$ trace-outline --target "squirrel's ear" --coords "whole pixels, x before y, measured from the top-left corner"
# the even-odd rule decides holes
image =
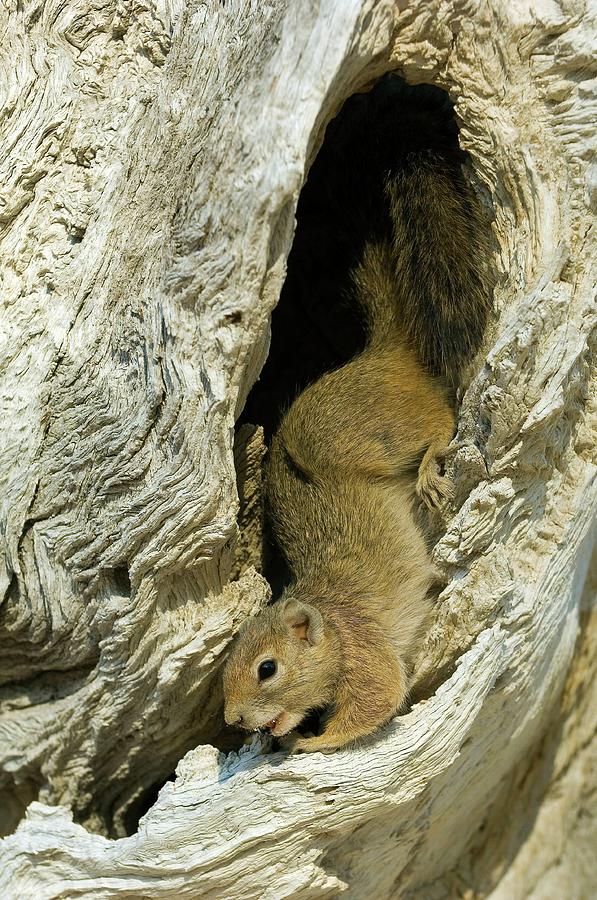
[[[290,630],[297,638],[308,641],[311,644],[316,644],[322,639],[324,630],[323,619],[319,611],[310,605],[294,599],[290,599],[284,602],[283,610],[284,618]]]

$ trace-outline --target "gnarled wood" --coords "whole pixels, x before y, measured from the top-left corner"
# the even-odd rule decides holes
[[[3,278],[1,517],[5,546],[0,615],[0,774],[8,832],[30,802],[26,821],[0,844],[0,888],[6,897],[333,897],[453,896],[462,888],[497,897],[546,897],[549,889],[580,898],[596,872],[568,863],[595,825],[560,825],[552,812],[559,785],[589,785],[596,698],[588,692],[595,667],[594,591],[582,591],[595,537],[595,406],[589,354],[595,311],[593,126],[597,103],[591,51],[595,30],[593,10],[570,0],[554,2],[325,0],[318,4],[142,0],[113,7],[82,0],[11,1],[3,14],[0,236]],[[238,623],[267,599],[267,585],[249,564],[255,544],[248,531],[235,558],[238,502],[231,435],[233,424],[268,352],[268,318],[282,284],[300,186],[329,120],[347,97],[390,68],[450,91],[478,182],[495,211],[498,318],[464,400],[452,465],[459,489],[454,514],[434,553],[447,581],[419,668],[418,704],[362,747],[328,756],[290,757],[263,753],[258,742],[227,758],[206,745],[220,729],[219,669]],[[184,757],[134,835],[123,837],[137,800]],[[565,821],[574,821],[583,791],[577,788]],[[523,793],[535,819],[511,798]]]

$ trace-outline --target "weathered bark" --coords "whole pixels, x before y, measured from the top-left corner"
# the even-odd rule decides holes
[[[6,831],[13,829],[31,800],[26,822],[0,844],[0,884],[2,896],[251,897],[395,896],[454,896],[462,889],[496,897],[586,897],[596,871],[578,853],[595,833],[594,762],[595,586],[582,591],[595,537],[595,410],[590,349],[595,310],[595,170],[591,152],[596,102],[592,11],[575,0],[524,4],[517,0],[400,2],[325,0],[318,4],[142,0],[110,6],[83,0],[12,3],[4,10],[0,236],[3,274],[2,523],[5,539],[0,615],[0,760]],[[226,758],[208,745],[221,726],[219,671],[228,643],[242,619],[267,600],[267,585],[251,566],[258,512],[245,514],[241,552],[235,551],[237,502],[232,426],[267,354],[268,318],[283,281],[299,189],[329,120],[348,96],[390,68],[450,91],[479,185],[495,210],[498,321],[464,399],[452,466],[458,489],[454,514],[434,553],[447,581],[420,665],[419,703],[358,750],[293,758],[263,753],[258,742]],[[134,835],[113,841],[89,830],[123,836],[136,802],[189,751]]]

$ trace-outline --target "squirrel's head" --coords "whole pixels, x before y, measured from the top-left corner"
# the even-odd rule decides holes
[[[282,736],[297,727],[309,711],[327,699],[322,692],[322,681],[325,677],[322,668],[322,656],[324,636],[324,623],[321,613],[311,605],[295,599],[283,598],[243,624],[227,661],[223,677],[226,723],[250,730],[268,730],[275,736]]]

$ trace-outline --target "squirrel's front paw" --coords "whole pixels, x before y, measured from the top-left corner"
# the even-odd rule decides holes
[[[281,748],[289,753],[296,753],[301,752],[306,749],[304,745],[309,743],[312,738],[306,738],[295,732],[290,732],[289,734],[279,737],[278,742]]]
[[[321,740],[322,736],[305,737],[295,732],[292,732],[277,739],[281,747],[289,753],[312,752],[333,752],[334,748],[328,746]]]

